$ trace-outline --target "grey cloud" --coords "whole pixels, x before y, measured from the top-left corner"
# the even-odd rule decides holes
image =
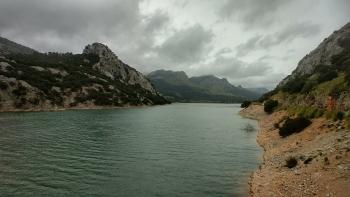
[[[18,40],[23,40],[27,42],[29,46],[44,51],[61,50],[59,51],[73,50],[73,52],[80,52],[82,47],[86,44],[96,41],[106,41],[114,40],[116,45],[128,46],[126,44],[134,45],[138,43],[129,43],[141,35],[146,33],[149,37],[157,28],[161,28],[167,20],[164,14],[156,13],[154,17],[148,18],[141,15],[139,9],[140,0],[132,0],[128,1],[116,0],[103,0],[95,1],[73,0],[75,1],[65,0],[58,1],[52,0],[30,0],[2,0],[0,3],[0,33],[4,36],[8,35],[11,39]]]
[[[262,38],[262,36],[260,35],[250,38],[247,42],[241,44],[236,47],[238,57],[239,56],[243,56],[245,55],[252,50],[256,49],[259,44],[259,42]]]
[[[148,32],[153,33],[153,32],[158,30],[165,26],[169,21],[169,16],[165,13],[160,10],[157,10],[157,12],[149,17],[148,17],[145,19],[146,23],[146,29],[145,27],[146,32]]]
[[[253,0],[226,0],[222,6],[218,13],[219,16],[224,19],[228,19],[232,18],[237,20],[243,23],[246,27],[259,26],[263,27],[272,23],[273,19],[273,13],[283,5],[288,3],[290,1],[278,0],[257,0],[259,1]]]
[[[288,26],[284,29],[281,31],[274,34],[266,35],[264,36],[260,35],[253,37],[246,42],[239,45],[236,47],[238,57],[239,56],[244,56],[250,52],[256,50],[263,49],[267,49],[277,45],[287,43],[293,41],[294,39],[301,38],[307,38],[311,36],[313,36],[319,33],[320,31],[320,26],[315,24],[307,23],[309,22],[305,22],[303,23],[299,23]]]
[[[230,79],[232,81],[238,81],[239,79],[243,79],[249,77],[263,76],[270,72],[271,68],[266,62],[262,61],[249,63],[245,62],[233,57],[226,57],[219,55],[214,61],[192,71],[194,73],[198,73],[203,75],[212,74]]]
[[[211,31],[206,30],[198,24],[182,30],[176,32],[164,42],[161,46],[157,47],[156,51],[158,52],[160,57],[166,58],[170,61],[174,63],[192,63],[200,60],[204,54],[206,48],[212,40],[213,35]]]

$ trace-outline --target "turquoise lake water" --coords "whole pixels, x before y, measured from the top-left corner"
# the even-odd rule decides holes
[[[257,121],[242,118],[238,115],[239,105],[233,104],[171,104],[173,105],[139,108],[100,110],[74,110],[54,112],[38,112],[0,113],[0,196],[120,196],[124,197],[139,196],[143,197],[154,196],[192,196],[208,197],[223,196],[247,196],[247,183],[250,173],[259,167],[261,151],[256,142],[256,132],[248,132],[243,129],[249,124],[257,129]]]

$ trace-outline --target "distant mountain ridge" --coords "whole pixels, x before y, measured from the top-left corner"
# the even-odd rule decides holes
[[[237,87],[229,83],[225,78],[221,79],[213,75],[190,77],[183,71],[158,70],[148,74],[147,76],[151,81],[158,91],[167,98],[175,102],[212,102],[235,103],[258,98],[261,94],[257,93],[241,87]]]

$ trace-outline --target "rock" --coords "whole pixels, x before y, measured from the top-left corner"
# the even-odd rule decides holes
[[[156,91],[148,79],[139,72],[129,66],[121,61],[106,45],[99,43],[92,43],[94,44],[87,45],[83,51],[83,54],[91,54],[95,55],[99,57],[99,62],[93,66],[102,73],[108,77],[115,80],[119,80],[125,83],[134,85],[138,84],[138,85],[154,94],[156,93]]]
[[[339,30],[334,32],[332,35],[325,39],[323,41],[318,47],[303,58],[298,64],[297,68],[293,71],[291,75],[287,76],[284,80],[282,80],[278,86],[281,86],[285,84],[289,81],[299,76],[312,73],[318,65],[331,65],[332,57],[342,52],[344,47],[340,46],[340,40],[347,38],[350,34],[350,23],[348,23]]]
[[[8,68],[13,68],[11,65],[6,62],[0,62],[0,71],[2,71],[7,72],[8,70]]]

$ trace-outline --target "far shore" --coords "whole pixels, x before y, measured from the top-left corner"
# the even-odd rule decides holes
[[[36,108],[24,109],[14,109],[4,110],[0,110],[0,113],[21,112],[55,112],[60,111],[79,110],[92,110],[111,109],[120,109],[139,108],[144,108],[149,107],[162,106],[160,105],[140,105],[138,106],[128,105],[126,106],[91,106],[87,107],[87,106],[78,107],[74,107],[62,108],[63,107],[57,108],[50,108],[46,109],[40,108],[41,109]]]

